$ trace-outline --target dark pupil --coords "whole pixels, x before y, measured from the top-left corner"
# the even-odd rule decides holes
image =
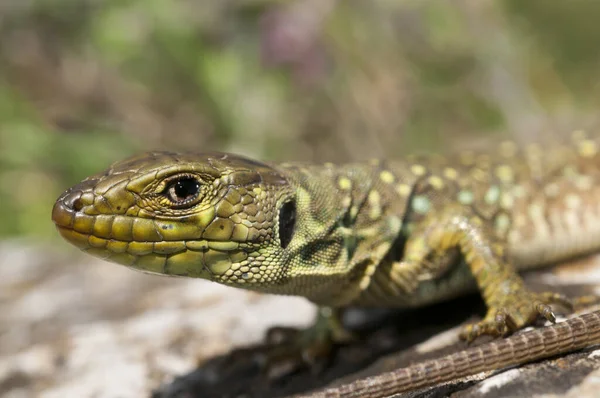
[[[176,198],[180,201],[188,199],[194,197],[198,194],[199,190],[199,184],[196,180],[191,178],[186,178],[188,179],[183,179],[176,182],[174,186],[174,191]]]
[[[295,202],[291,201],[282,205],[279,215],[279,233],[280,243],[282,248],[286,248],[290,242],[292,238],[295,226],[296,216],[296,211]]]

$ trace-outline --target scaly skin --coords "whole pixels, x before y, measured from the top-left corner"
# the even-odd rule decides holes
[[[600,344],[600,310],[576,317],[563,322],[540,329],[534,329],[505,339],[493,341],[482,345],[453,353],[439,358],[421,362],[413,365],[348,383],[338,387],[333,387],[311,394],[294,396],[294,398],[382,398],[405,392],[424,388],[483,372],[491,371],[563,354],[593,345]]]
[[[489,309],[483,321],[466,327],[462,337],[471,340],[482,334],[501,335],[532,323],[539,315],[554,321],[549,304],[557,303],[570,307],[568,299],[552,293],[531,293],[516,271],[596,250],[600,247],[600,209],[595,198],[599,196],[600,161],[597,142],[575,132],[572,142],[547,150],[532,146],[522,149],[511,143],[503,143],[494,156],[465,153],[453,158],[415,157],[399,161],[379,161],[341,165],[267,164],[230,154],[152,152],[115,163],[105,172],[90,177],[65,192],[55,203],[52,217],[63,237],[87,253],[146,272],[200,278],[260,292],[303,296],[321,306],[339,309],[349,306],[416,307],[460,295],[477,285]]]

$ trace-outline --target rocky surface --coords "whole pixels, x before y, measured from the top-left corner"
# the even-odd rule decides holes
[[[100,398],[159,397],[275,397],[335,383],[405,365],[420,359],[438,356],[465,347],[455,336],[460,324],[483,312],[483,306],[475,295],[419,311],[384,314],[370,312],[365,323],[365,314],[350,315],[363,341],[337,348],[331,362],[318,372],[304,371],[267,383],[248,351],[230,352],[233,348],[258,344],[269,326],[280,325],[301,327],[310,323],[315,309],[302,299],[258,295],[202,281],[149,276],[69,251],[61,253],[52,247],[12,241],[0,243],[0,396],[9,398],[32,397],[96,397]],[[480,375],[409,395],[428,397],[490,397],[541,396],[595,397],[600,387],[600,350],[589,350],[501,372]],[[530,284],[541,290],[550,286],[573,295],[585,294],[600,286],[600,257],[592,257],[526,275]],[[236,361],[247,364],[228,372],[218,372]]]
[[[285,297],[268,297],[195,280],[150,276],[72,252],[69,256],[46,247],[39,247],[8,241],[0,246],[0,396],[9,398],[32,397],[84,397],[111,398],[148,397],[155,388],[192,369],[209,357],[224,353],[232,347],[260,341],[267,328],[275,324],[304,325],[309,324],[315,310],[302,299]]]

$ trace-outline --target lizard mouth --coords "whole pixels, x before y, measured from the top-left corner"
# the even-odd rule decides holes
[[[63,195],[54,205],[52,219],[62,237],[67,241],[88,254],[146,272],[167,275],[199,277],[209,279],[226,274],[236,266],[244,266],[247,261],[249,245],[239,242],[198,239],[190,235],[199,229],[194,226],[180,226],[170,222],[161,223],[156,220],[130,216],[109,214],[87,215],[82,212],[76,201],[69,201],[69,195]]]

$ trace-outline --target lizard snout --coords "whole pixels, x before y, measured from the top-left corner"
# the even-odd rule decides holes
[[[92,179],[88,179],[72,187],[63,193],[57,200],[54,205],[52,213],[52,220],[57,226],[65,228],[73,228],[73,223],[76,217],[77,213],[81,212],[85,206],[93,205],[93,195],[92,190],[97,181]]]

